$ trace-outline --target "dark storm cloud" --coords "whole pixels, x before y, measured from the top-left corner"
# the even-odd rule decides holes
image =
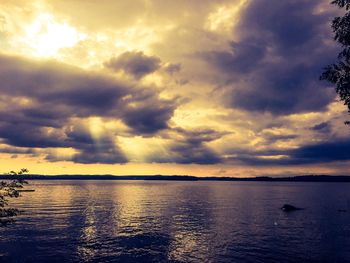
[[[4,138],[3,142],[9,145],[18,147],[10,147],[0,148],[0,152],[6,153],[29,154],[33,154],[36,152],[29,148],[65,148],[70,147],[78,151],[72,158],[57,156],[49,153],[46,157],[47,160],[52,161],[64,161],[71,160],[78,163],[123,163],[128,162],[126,158],[114,142],[112,137],[107,134],[103,134],[94,140],[87,126],[77,125],[71,126],[63,131],[58,129],[51,131],[49,131],[44,127],[16,124],[18,125],[8,125],[4,127],[0,127],[0,137]]]
[[[282,66],[271,69],[264,68],[255,72],[257,74],[253,81],[250,80],[243,84],[244,86],[227,94],[228,98],[228,102],[230,106],[239,108],[250,111],[264,112],[268,112],[279,115],[317,111],[321,111],[325,110],[328,104],[334,100],[335,95],[333,90],[322,87],[317,78],[318,74],[309,74],[308,69],[301,65],[296,65],[294,69],[283,69]]]
[[[123,70],[127,73],[132,75],[138,79],[143,77],[148,74],[152,73],[157,70],[161,67],[161,61],[158,57],[145,55],[143,52],[139,51],[140,52],[125,52],[118,56],[119,57],[112,58],[108,61],[104,63],[105,67],[112,69],[116,71]]]
[[[329,134],[331,131],[331,124],[328,122],[324,122],[320,123],[312,127],[311,130],[316,131],[322,133]]]
[[[66,129],[67,140],[73,147],[80,152],[73,156],[72,161],[79,163],[105,163],[109,164],[118,163],[125,163],[128,161],[127,159],[116,144],[113,139],[108,133],[104,133],[100,135],[94,139],[91,133],[87,127],[83,125],[76,124]]]
[[[121,114],[121,117],[125,124],[132,128],[133,133],[140,135],[151,135],[158,131],[165,129],[169,127],[168,121],[172,116],[177,105],[182,103],[180,97],[175,97],[171,100],[163,100],[159,99],[157,95],[153,90],[145,89],[144,90],[138,89],[136,93],[132,97],[128,97],[124,99],[126,106]]]
[[[116,146],[112,145],[110,141],[106,141],[105,144],[101,145],[98,146],[94,144],[88,145],[82,149],[80,153],[75,155],[72,159],[73,162],[78,163],[85,163],[83,164],[96,163],[111,164],[120,163],[124,163],[128,162],[127,158],[125,157],[123,153],[121,153],[120,149],[114,147]]]
[[[272,4],[267,0],[251,1],[235,30],[235,35],[239,36],[239,40],[231,43],[231,51],[213,51],[200,54],[202,58],[225,74],[229,85],[224,91],[224,99],[227,106],[242,109],[249,111],[268,112],[275,114],[287,114],[325,110],[327,105],[335,98],[334,90],[325,88],[325,84],[318,80],[323,67],[332,61],[332,57],[336,53],[335,46],[329,46],[325,40],[331,40],[329,22],[335,14],[331,10],[320,14],[316,11],[319,1],[296,0],[277,1]]]
[[[330,142],[324,142],[316,144],[303,146],[293,151],[291,155],[293,159],[300,160],[304,161],[306,163],[313,163],[326,162],[339,161],[350,160],[350,139],[345,140],[341,140],[337,140]]]
[[[6,144],[19,147],[32,147],[36,148],[63,147],[67,146],[65,142],[61,138],[59,131],[49,132],[43,127],[24,124],[19,123],[15,124],[11,124],[5,123],[5,124],[0,121],[0,136]]]
[[[207,60],[213,63],[222,70],[229,73],[234,72],[243,73],[247,73],[256,68],[258,64],[257,64],[264,56],[266,51],[266,47],[261,45],[257,45],[253,40],[250,44],[248,40],[247,43],[242,43],[230,42],[231,52],[219,51],[214,51],[207,53],[203,53],[203,57]]]
[[[257,151],[251,150],[236,150],[231,153],[235,154],[239,157],[229,158],[227,161],[233,160],[242,162],[249,165],[263,166],[266,165],[294,165],[311,164],[332,162],[339,161],[346,161],[350,160],[350,154],[349,150],[350,144],[350,140],[341,139],[337,139],[333,141],[327,141],[301,146],[295,149],[274,149]]]
[[[0,153],[15,154],[35,154],[35,152],[34,150],[30,148],[25,148],[15,147],[3,146],[5,147],[0,147]]]
[[[0,119],[1,127],[6,124],[7,125],[12,125],[14,126],[19,124],[23,125],[43,127],[61,127],[63,124],[63,120],[68,117],[68,112],[61,112],[59,113],[57,105],[52,105],[49,103],[44,103],[39,106],[34,106],[30,107],[22,105],[18,105],[18,102],[13,102],[9,101],[3,102],[2,105],[6,105],[6,110],[0,110]]]
[[[168,150],[170,156],[153,156],[150,161],[159,162],[165,162],[187,164],[214,164],[221,163],[222,159],[219,154],[210,148],[206,143],[217,140],[227,134],[223,132],[218,132],[211,129],[186,130],[180,128],[176,128],[170,131],[175,132],[171,137],[178,137],[174,141],[170,146]]]
[[[221,163],[221,158],[218,153],[217,153],[207,146],[205,143],[213,141],[218,139],[222,137],[224,133],[219,132],[209,129],[197,130],[191,131],[187,131],[182,129],[178,129],[178,132],[184,136],[183,140],[179,141],[170,148],[171,151],[177,154],[176,163],[183,163],[210,164]]]
[[[142,106],[144,107],[136,108],[130,107],[126,109],[123,115],[124,122],[129,126],[133,128],[134,132],[141,134],[152,134],[159,130],[168,128],[167,122],[172,116],[174,111],[173,107],[169,107],[169,103],[165,103],[162,105],[160,104],[152,107],[148,107],[148,105]]]
[[[94,141],[92,135],[89,130],[87,126],[78,123],[78,124],[68,126],[65,130],[65,134],[67,135],[67,141],[69,141],[73,144],[93,144]]]
[[[2,81],[1,90],[4,95],[15,97],[25,97],[32,100],[37,104],[46,103],[67,107],[70,112],[74,109],[77,115],[105,114],[128,93],[131,88],[125,83],[119,83],[106,77],[93,73],[89,73],[76,68],[52,62],[36,62],[12,57],[0,56],[0,76]],[[55,113],[61,115],[61,110]]]
[[[248,8],[240,24],[239,32],[243,34],[250,29],[254,32],[248,32],[261,39],[267,43],[285,51],[286,48],[299,49],[300,46],[314,40],[315,35],[319,35],[319,28],[329,21],[328,19],[328,15],[316,14],[316,8],[320,3],[319,1],[297,0],[275,1],[272,5],[269,0],[253,1]]]
[[[84,71],[53,62],[38,62],[0,55],[1,98],[0,119],[0,136],[6,144],[14,146],[43,148],[56,147],[71,147],[81,152],[74,157],[73,161],[86,163],[91,162],[113,163],[111,162],[125,163],[126,159],[114,143],[113,137],[103,136],[97,141],[83,141],[89,137],[80,137],[76,134],[64,129],[71,118],[97,117],[121,120],[130,127],[132,131],[140,135],[145,134],[150,135],[168,127],[168,122],[171,118],[177,102],[160,99],[154,89],[150,88],[136,87],[126,83],[112,79],[106,76]]]

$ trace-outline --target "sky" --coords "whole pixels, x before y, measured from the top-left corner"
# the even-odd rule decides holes
[[[342,10],[330,5],[328,0],[311,1],[307,0],[216,0],[136,0],[130,1],[94,0],[1,0],[0,8],[0,173],[27,168],[31,173],[50,174],[113,174],[118,175],[147,174],[181,174],[201,176],[280,176],[304,174],[347,174],[350,163],[350,131],[344,123],[349,117],[345,106],[339,100],[332,85],[318,79],[325,65],[334,62],[340,47],[334,42],[330,24],[333,17],[342,14]]]

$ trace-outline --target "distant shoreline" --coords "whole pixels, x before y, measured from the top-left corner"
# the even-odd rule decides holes
[[[216,177],[212,176],[208,177],[202,177],[183,175],[126,175],[122,176],[112,175],[38,175],[34,174],[15,176],[2,174],[4,175],[0,175],[0,180],[15,179],[21,178],[27,180],[132,180],[155,181],[248,181],[271,182],[350,182],[350,176],[346,176],[318,175],[305,175],[289,177],[270,177],[266,176],[258,177],[247,177],[243,178],[235,177]]]

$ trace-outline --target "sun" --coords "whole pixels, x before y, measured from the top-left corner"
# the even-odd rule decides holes
[[[24,36],[22,40],[31,54],[32,55],[38,57],[55,57],[61,48],[65,48],[72,47],[80,41],[86,38],[86,34],[81,33],[77,31],[77,29],[73,27],[66,22],[61,23],[56,21],[54,17],[50,14],[46,13],[41,13],[43,14],[38,15],[34,21],[25,28],[24,32]]]

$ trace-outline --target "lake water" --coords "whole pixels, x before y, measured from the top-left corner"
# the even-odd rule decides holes
[[[29,187],[37,190],[23,195],[13,203],[25,212],[14,223],[0,229],[0,262],[161,262],[350,262],[350,183],[234,182],[206,182],[196,181],[190,182],[152,181],[84,181],[31,181]],[[286,202],[306,209],[287,213],[283,212],[279,208]],[[340,213],[339,209],[347,209]]]

